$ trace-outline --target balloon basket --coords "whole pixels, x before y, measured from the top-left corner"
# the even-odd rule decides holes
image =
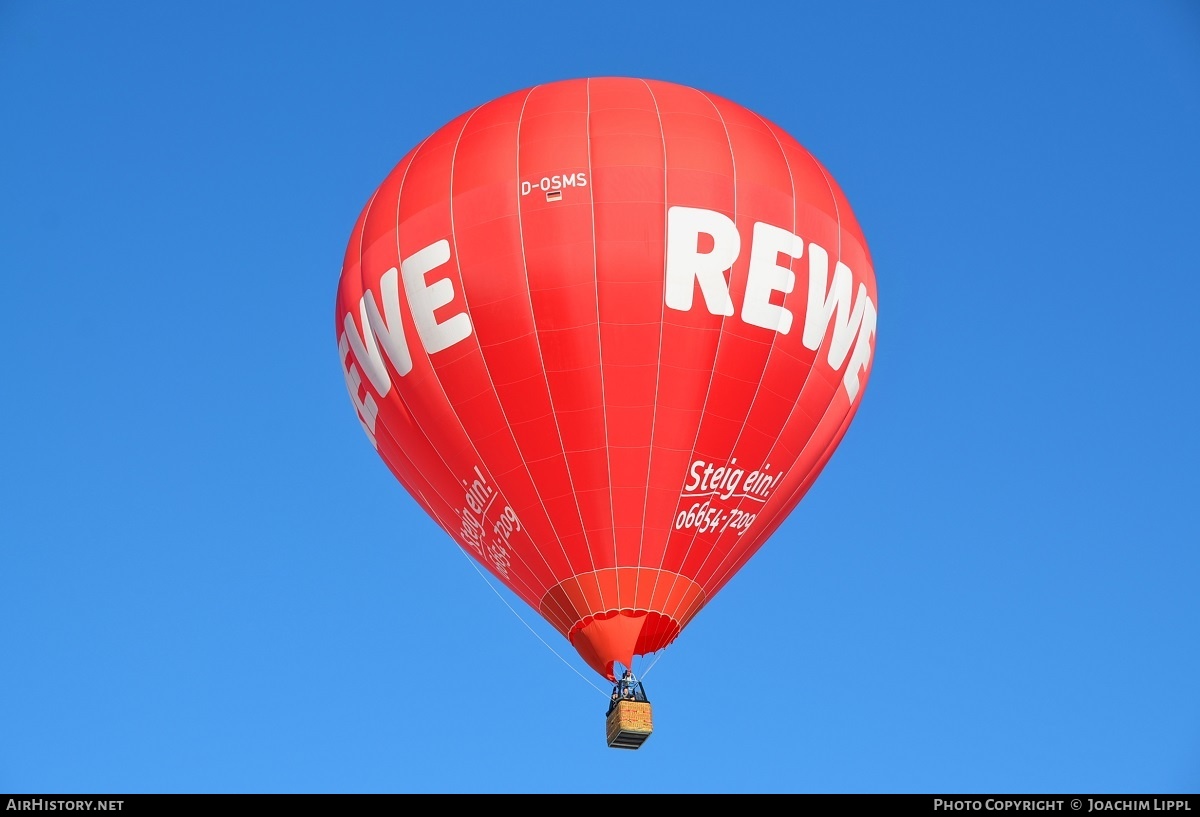
[[[651,705],[647,702],[621,700],[607,716],[607,741],[609,748],[638,749],[650,735],[653,730]]]

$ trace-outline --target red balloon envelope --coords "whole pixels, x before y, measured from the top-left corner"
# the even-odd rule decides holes
[[[360,215],[349,243],[337,295],[336,322],[340,361],[359,419],[381,458],[418,503],[471,555],[568,638],[589,666],[611,680],[614,664],[665,648],[754,554],[805,494],[839,443],[862,398],[874,351],[877,292],[867,244],[842,192],[823,166],[780,127],[722,97],[667,82],[624,77],[554,82],[507,95],[466,112],[418,144],[389,174]]]

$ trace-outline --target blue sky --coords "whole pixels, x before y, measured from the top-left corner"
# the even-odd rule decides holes
[[[0,2],[0,269],[9,306],[0,334],[5,373],[0,436],[0,792],[1171,793],[1200,792],[1200,537],[1197,533],[1196,237],[1200,226],[1200,7],[1188,2],[826,3],[528,3],[513,7],[388,3],[191,5]],[[558,79],[611,74],[669,80],[724,95],[784,127],[834,173],[869,240],[879,289],[878,351],[861,410],[829,466],[790,519],[668,650],[639,667],[655,709],[655,733],[638,752],[610,750],[603,739],[607,690],[554,631],[478,571],[391,477],[363,435],[345,391],[335,345],[333,299],[346,242],[360,208],[393,165],[421,139],[461,112],[507,92]]]

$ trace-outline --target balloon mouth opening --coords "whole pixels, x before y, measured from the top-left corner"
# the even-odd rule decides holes
[[[707,601],[707,595],[699,584],[679,574],[655,568],[631,566],[602,569],[573,576],[548,589],[540,600],[539,613],[568,639],[588,665],[611,681],[614,661],[630,666],[634,655],[644,655],[658,651],[671,644]]]
[[[615,681],[614,663],[619,662],[631,668],[634,655],[645,655],[659,651],[673,642],[681,632],[681,625],[671,617],[656,612],[621,610],[586,616],[572,628],[567,637],[587,664],[611,681]]]

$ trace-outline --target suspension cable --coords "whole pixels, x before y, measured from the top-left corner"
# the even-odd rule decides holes
[[[496,588],[480,568],[477,562],[469,556],[465,549],[459,546],[460,552],[480,577],[521,623],[549,650],[581,678],[590,685],[600,694],[607,698],[609,694],[595,684],[592,679],[584,675],[572,664],[567,660],[532,627]]]

